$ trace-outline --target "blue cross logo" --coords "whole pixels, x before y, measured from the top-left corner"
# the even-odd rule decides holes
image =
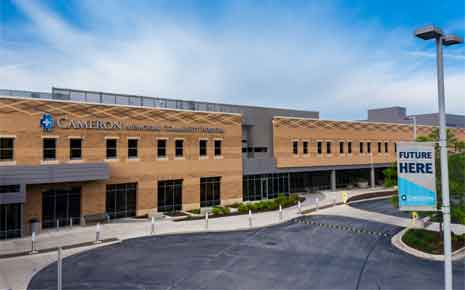
[[[52,129],[54,124],[54,122],[53,118],[51,114],[43,114],[40,120],[40,127],[45,130],[48,131]]]

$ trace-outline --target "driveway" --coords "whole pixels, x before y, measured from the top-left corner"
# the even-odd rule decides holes
[[[256,230],[218,233],[176,235],[130,239],[121,243],[88,251],[65,258],[63,267],[63,289],[334,289],[438,289],[443,287],[443,264],[419,259],[403,253],[391,246],[390,236],[399,231],[400,227],[344,217],[328,216],[308,216],[299,218],[284,224]],[[56,289],[56,262],[40,271],[31,281],[28,289]],[[454,280],[456,288],[464,284],[464,266],[460,263],[454,266]]]

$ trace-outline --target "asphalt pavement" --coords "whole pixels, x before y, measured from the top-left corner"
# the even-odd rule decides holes
[[[399,209],[394,207],[391,203],[389,198],[382,198],[384,199],[371,200],[352,203],[351,202],[350,206],[358,209],[370,211],[399,217],[407,218],[411,218],[410,214],[409,212],[405,212],[399,211]]]
[[[126,240],[121,243],[83,252],[64,259],[63,270],[63,289],[266,289],[439,289],[443,287],[443,264],[409,256],[393,247],[390,242],[390,237],[402,228],[394,226],[344,217],[328,216],[306,216],[275,226],[254,230],[218,233],[190,234],[148,237]],[[52,263],[34,276],[29,285],[29,289],[56,289],[56,263]],[[464,283],[464,263],[457,263],[454,268],[454,281],[458,290]]]

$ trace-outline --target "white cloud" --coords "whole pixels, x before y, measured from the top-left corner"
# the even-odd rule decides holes
[[[0,87],[15,89],[50,90],[51,86],[66,87],[243,104],[278,106],[321,111],[322,118],[353,119],[364,118],[367,108],[396,105],[407,106],[410,112],[416,113],[436,111],[435,67],[427,51],[419,50],[410,32],[401,28],[387,32],[379,27],[354,23],[327,5],[308,4],[303,11],[297,11],[247,6],[236,4],[224,10],[220,20],[205,24],[194,15],[171,15],[160,8],[148,11],[134,8],[129,15],[124,13],[128,8],[115,6],[114,2],[106,2],[103,9],[94,1],[84,2],[80,8],[88,25],[85,29],[73,26],[64,19],[48,11],[34,2],[21,0],[16,3],[30,17],[32,25],[27,29],[41,42],[40,46],[25,43],[0,47]],[[465,68],[456,66],[446,71],[446,88],[449,112],[465,113]]]

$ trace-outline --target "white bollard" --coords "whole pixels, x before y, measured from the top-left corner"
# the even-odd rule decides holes
[[[152,215],[151,220],[151,235],[154,235],[155,233],[155,219]]]
[[[248,215],[249,223],[249,227],[252,227],[252,212],[250,209]]]
[[[283,214],[282,207],[283,206],[279,205],[279,220],[282,220],[283,218]]]
[[[209,214],[207,210],[205,213],[205,229],[208,230],[208,228]]]
[[[318,196],[315,200],[315,207],[318,212],[319,209],[319,200]]]
[[[70,218],[70,226],[71,230],[73,226],[73,220],[74,219]]]
[[[298,201],[298,213],[301,214],[302,212],[301,207],[301,203],[302,202]]]
[[[59,226],[60,224],[58,218],[56,221],[56,231],[59,231]]]
[[[36,233],[34,232],[32,232],[31,239],[31,250],[30,254],[35,254],[37,253],[36,244]]]
[[[57,288],[58,290],[62,290],[62,248],[60,247],[58,248],[57,267]]]
[[[100,223],[97,223],[96,228],[96,238],[95,243],[101,243],[100,236]]]

